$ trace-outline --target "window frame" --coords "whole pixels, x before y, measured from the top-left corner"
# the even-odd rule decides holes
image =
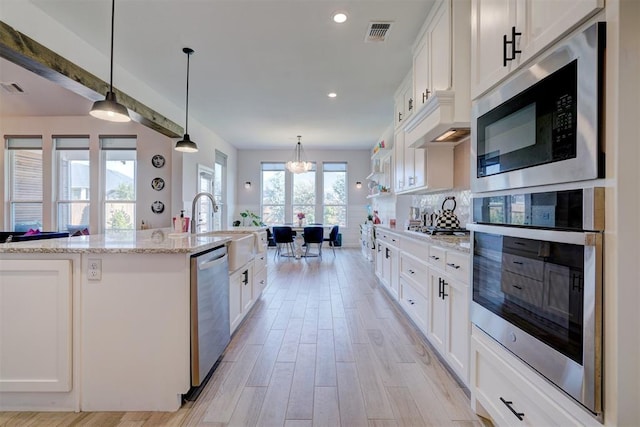
[[[344,224],[340,223],[336,224],[326,224],[329,225],[338,225],[344,228],[348,227],[348,208],[349,204],[348,177],[348,162],[336,161],[330,162],[323,162],[322,173],[322,192],[321,196],[322,198],[320,207],[322,214],[323,224],[325,221],[325,211],[327,207],[342,207],[344,210]],[[325,197],[326,195],[326,178],[325,173],[335,173],[337,172],[344,172],[344,196],[345,200],[342,204],[332,203],[326,203]],[[325,165],[344,165],[344,170],[326,170]]]
[[[134,135],[99,135],[101,171],[101,195],[100,199],[101,209],[101,214],[100,229],[102,232],[113,231],[136,231],[137,203],[137,191],[138,171],[137,148],[137,137]],[[134,164],[133,179],[133,185],[134,195],[133,199],[126,200],[114,199],[108,199],[106,190],[108,170],[107,168],[108,156],[108,152],[128,152],[129,150],[134,152],[133,160]],[[107,205],[115,203],[125,205],[132,205],[131,228],[117,228],[107,227],[107,222],[109,215],[107,212]]]
[[[40,208],[40,216],[36,223],[40,225],[37,226],[41,231],[44,225],[44,202],[45,198],[44,173],[44,164],[45,160],[44,145],[44,141],[42,135],[22,135],[18,136],[8,135],[5,138],[5,152],[7,155],[7,162],[6,162],[8,173],[6,176],[7,180],[7,202],[9,217],[9,229],[16,231],[16,220],[15,207],[19,205],[39,204]],[[16,164],[15,159],[16,153],[22,151],[38,151],[41,153],[40,158],[40,189],[41,195],[40,199],[17,199],[15,194],[16,170]]]
[[[90,229],[91,219],[91,162],[90,139],[89,135],[76,135],[72,136],[52,136],[54,152],[53,160],[54,164],[54,183],[55,187],[53,189],[55,212],[54,222],[58,231],[76,231],[62,227],[60,210],[62,205],[67,205],[71,206],[75,204],[84,204],[88,210],[88,215],[87,222],[82,224],[71,224],[80,228]],[[62,178],[60,157],[62,153],[68,151],[86,151],[88,167],[88,187],[86,199],[61,199],[60,186]]]

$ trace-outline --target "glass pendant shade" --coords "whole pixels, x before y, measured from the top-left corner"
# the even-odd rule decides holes
[[[189,96],[189,70],[190,60],[189,62],[190,55],[194,53],[193,49],[186,47],[182,49],[187,56],[187,68],[186,91],[186,110],[185,129],[185,133],[182,140],[178,141],[175,146],[174,149],[181,152],[188,153],[194,153],[198,151],[198,148],[195,142],[191,141],[190,137],[188,133],[188,118]]]
[[[105,100],[101,101],[95,101],[90,111],[90,115],[99,119],[115,122],[128,122],[131,120],[127,108],[123,105],[118,103],[116,97],[115,92],[113,92],[113,51],[115,4],[115,0],[112,0],[111,29],[110,76],[109,91],[106,93]]]
[[[300,140],[301,136],[298,136],[298,141],[295,150],[295,160],[291,160],[286,163],[286,169],[295,174],[303,173],[308,171],[312,169],[313,163],[302,160],[302,148]]]

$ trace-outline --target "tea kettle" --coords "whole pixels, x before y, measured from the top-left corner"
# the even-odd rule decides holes
[[[457,217],[454,212],[456,207],[455,196],[449,196],[444,199],[442,206],[442,213],[438,217],[435,225],[438,228],[444,228],[449,229],[456,228],[460,228],[460,223]],[[453,201],[453,207],[450,209],[444,208],[448,201]]]

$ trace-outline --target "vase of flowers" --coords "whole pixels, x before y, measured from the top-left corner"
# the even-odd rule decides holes
[[[298,212],[300,213],[297,213],[298,222],[298,226],[301,227],[302,227],[303,221],[305,218],[305,214],[302,212]]]

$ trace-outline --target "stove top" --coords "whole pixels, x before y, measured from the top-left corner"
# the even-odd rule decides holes
[[[462,228],[443,228],[431,226],[423,227],[419,229],[415,230],[426,234],[433,235],[448,235],[465,236],[469,234],[469,230]]]

